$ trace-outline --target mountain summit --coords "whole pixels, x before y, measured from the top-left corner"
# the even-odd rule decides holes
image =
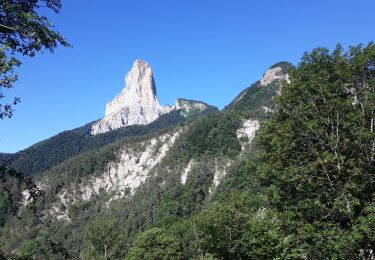
[[[143,125],[151,123],[161,115],[170,112],[173,108],[169,106],[161,106],[158,101],[156,95],[156,87],[152,71],[148,63],[142,60],[136,60],[133,64],[132,69],[127,74],[125,78],[125,86],[121,93],[114,98],[111,102],[107,103],[104,118],[93,124],[91,132],[92,135],[103,133],[122,127],[132,125]]]
[[[133,65],[132,69],[128,72],[125,78],[125,87],[122,91],[113,101],[108,103],[106,107],[105,115],[107,116],[114,113],[117,113],[128,105],[141,104],[152,107],[159,106],[156,96],[156,88],[154,80],[152,71],[148,63],[142,60],[136,60]]]

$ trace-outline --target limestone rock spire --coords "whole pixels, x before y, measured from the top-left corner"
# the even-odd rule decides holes
[[[159,117],[159,116],[172,110],[172,108],[168,106],[160,106],[156,95],[157,93],[152,71],[148,63],[142,60],[136,60],[133,64],[132,69],[127,74],[125,78],[125,87],[111,102],[107,103],[104,118],[93,124],[91,134],[95,135],[126,126],[133,125],[142,125],[150,123]]]

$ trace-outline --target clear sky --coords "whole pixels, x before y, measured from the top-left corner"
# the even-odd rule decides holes
[[[49,16],[56,27],[74,47],[72,48],[58,48],[54,54],[45,53],[32,58],[23,58],[23,64],[19,70],[20,78],[14,89],[5,93],[9,96],[17,96],[22,99],[13,118],[0,121],[0,152],[15,152],[64,130],[71,129],[100,118],[104,115],[105,104],[122,90],[124,83],[124,76],[136,58],[145,59],[153,69],[160,104],[173,104],[178,97],[201,100],[221,108],[227,104],[242,90],[258,79],[269,66],[279,61],[284,60],[297,64],[303,52],[318,46],[333,48],[340,41],[345,47],[375,40],[375,0],[369,0],[233,0],[62,0],[63,7],[60,14]]]

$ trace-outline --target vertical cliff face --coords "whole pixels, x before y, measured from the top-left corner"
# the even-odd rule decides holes
[[[119,112],[123,109],[128,106],[134,106],[141,105],[149,107],[158,107],[159,105],[156,96],[156,88],[154,80],[152,71],[148,64],[141,60],[136,60],[134,63],[132,68],[125,78],[125,87],[118,96],[115,97],[113,101],[109,102],[106,107],[105,116],[108,116]]]
[[[133,65],[132,69],[127,73],[125,80],[125,88],[113,100],[106,105],[105,117],[93,125],[92,128],[91,134],[94,135],[102,133],[122,127],[132,125],[142,125],[149,124],[163,114],[171,111],[173,109],[169,106],[160,106],[156,96],[156,88],[151,67],[144,61],[140,60],[136,60]]]

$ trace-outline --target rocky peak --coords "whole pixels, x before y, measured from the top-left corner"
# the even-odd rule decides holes
[[[154,80],[152,71],[148,63],[142,60],[136,60],[133,64],[132,68],[127,74],[125,78],[125,86],[121,93],[114,98],[111,102],[107,103],[105,114],[105,116],[121,111],[124,108],[132,104],[142,104],[145,106],[159,106],[156,96],[156,88]]]
[[[288,82],[289,83],[290,81],[288,73],[288,70],[293,66],[289,63],[285,62],[279,62],[270,67],[264,74],[260,82],[261,87],[262,86],[266,86],[271,83],[275,81],[279,82],[284,80]]]
[[[175,105],[173,107],[174,109],[181,110],[181,115],[185,117],[187,117],[195,114],[213,107],[210,106],[205,103],[198,101],[187,99],[182,98],[178,98],[176,101]]]
[[[290,62],[281,61],[273,65],[263,74],[262,78],[242,91],[229,105],[224,108],[227,109],[236,107],[236,109],[243,109],[243,107],[250,107],[253,109],[260,109],[266,113],[272,113],[273,109],[267,106],[274,101],[271,100],[274,98],[273,93],[279,94],[280,93],[283,81],[290,82],[289,74],[288,73],[293,66]],[[262,99],[255,98],[258,91],[263,92],[260,96],[264,95]]]
[[[133,66],[127,74],[125,78],[125,87],[111,102],[107,103],[104,118],[93,124],[91,134],[95,135],[100,133],[104,133],[121,127],[132,125],[144,125],[150,123],[159,117],[159,116],[172,110],[172,108],[168,106],[160,106],[156,96],[156,87],[152,71],[147,62],[140,60],[136,60],[133,64]]]
[[[145,125],[151,123],[163,114],[167,113],[173,110],[181,110],[181,115],[187,117],[198,113],[207,109],[217,109],[202,102],[185,99],[177,99],[176,104],[172,106],[161,106],[157,100],[156,93],[157,93],[152,71],[148,63],[142,60],[136,60],[131,69],[127,74],[125,78],[125,86],[121,92],[111,101],[106,106],[104,119],[103,118],[92,125],[91,134],[94,135],[107,132],[122,127],[133,125]]]

